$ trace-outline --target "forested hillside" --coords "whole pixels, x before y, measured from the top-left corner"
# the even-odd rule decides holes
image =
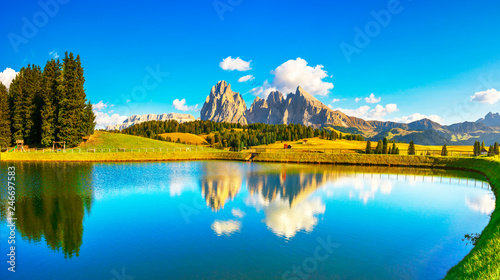
[[[299,124],[279,125],[272,125],[257,123],[249,125],[242,125],[238,123],[230,123],[206,121],[198,121],[183,123],[179,123],[175,121],[151,121],[138,124],[120,131],[122,133],[146,137],[156,139],[161,139],[160,135],[166,133],[172,133],[176,132],[187,133],[198,135],[206,135],[207,142],[218,147],[229,147],[237,149],[243,147],[274,143],[278,141],[294,141],[306,138],[319,137],[324,139],[335,140],[340,138],[351,140],[364,140],[363,136],[338,133],[332,129],[331,131],[316,129]]]

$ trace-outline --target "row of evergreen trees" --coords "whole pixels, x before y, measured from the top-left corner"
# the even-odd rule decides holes
[[[13,80],[8,90],[4,85],[0,83],[0,146],[7,147],[15,144],[16,140],[24,140],[24,144],[47,147],[52,145],[54,141],[64,141],[68,147],[73,147],[82,142],[82,137],[93,134],[95,126],[95,118],[90,100],[86,103],[86,96],[84,88],[84,73],[79,54],[75,58],[73,53],[66,53],[62,63],[56,59],[48,60],[43,70],[38,66],[32,64],[22,68],[18,74]]]
[[[387,138],[382,139],[384,140],[379,140],[375,149],[373,150],[371,146],[371,141],[368,140],[367,143],[365,151],[366,154],[400,154],[399,148],[396,145],[395,141],[392,141],[392,147],[389,147],[389,142]]]
[[[481,144],[479,141],[475,141],[474,146],[474,156],[478,156],[482,154],[483,151],[486,151],[488,156],[500,155],[499,145],[498,142],[495,142],[494,145],[490,145],[488,151],[486,148],[484,141]]]
[[[362,135],[354,134],[344,134],[341,132],[337,133],[337,131],[333,130],[332,129],[329,133],[326,129],[322,129],[319,135],[319,139],[334,140],[343,139],[353,141],[365,141],[365,139]]]

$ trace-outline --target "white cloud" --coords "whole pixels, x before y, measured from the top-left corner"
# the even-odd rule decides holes
[[[431,115],[429,116],[418,113],[414,113],[414,114],[408,116],[404,116],[400,118],[395,118],[390,121],[405,123],[409,123],[420,120],[425,119],[430,119],[430,120],[438,123],[442,123],[444,121],[443,120],[440,116],[436,115]]]
[[[188,106],[186,105],[186,101],[185,99],[179,100],[180,99],[176,99],[173,101],[173,105],[175,109],[182,111],[194,111],[198,110],[198,104],[197,104],[193,106]]]
[[[356,98],[355,101],[357,103],[363,99],[361,98]]]
[[[109,106],[108,105],[107,103],[103,103],[103,101],[102,100],[97,103],[98,104],[93,104],[92,106],[94,111],[101,111]]]
[[[108,112],[103,112],[104,109],[108,107],[112,107],[115,105],[113,104],[104,103],[101,99],[97,104],[92,104],[94,114],[96,118],[95,120],[96,122],[96,127],[99,128],[105,128],[106,126],[113,125],[122,124],[127,118],[127,116],[122,116],[118,114],[113,114],[114,111],[112,110]]]
[[[56,50],[54,50],[50,52],[49,51],[49,55],[53,57],[55,59],[59,58],[61,56],[59,56],[57,51]]]
[[[99,111],[94,110],[94,112],[96,119],[96,127],[99,128],[104,128],[107,126],[121,124],[127,119],[127,116],[122,116],[118,114],[114,114],[110,115],[110,114]]]
[[[254,93],[266,93],[266,86],[272,88],[276,88],[285,94],[296,91],[297,86],[301,86],[306,91],[313,95],[325,96],[329,94],[330,90],[334,88],[334,84],[324,81],[323,79],[328,78],[327,72],[323,70],[324,66],[322,65],[317,65],[314,67],[308,66],[307,61],[299,57],[295,60],[290,60],[284,63],[270,73],[275,76],[271,84],[266,81],[262,87],[255,88],[251,91]]]
[[[271,92],[279,90],[277,88],[273,86],[266,80],[263,84],[262,86],[250,90],[254,95],[259,96],[263,98],[267,98],[267,97]]]
[[[225,235],[228,236],[236,232],[239,232],[241,228],[241,224],[240,222],[235,220],[221,221],[216,220],[211,226],[212,230],[219,236]]]
[[[232,215],[237,218],[241,218],[240,219],[244,217],[245,216],[245,212],[241,211],[239,208],[235,208],[231,210]]]
[[[500,92],[493,88],[488,90],[475,93],[475,94],[471,97],[470,102],[476,102],[483,103],[496,104],[499,100],[500,102]]]
[[[356,109],[350,109],[336,108],[335,110],[341,111],[342,112],[349,116],[358,117],[358,118],[365,117],[366,113],[370,110],[370,107],[368,106],[362,106]]]
[[[495,208],[495,201],[491,196],[487,195],[484,195],[481,197],[466,198],[466,205],[472,210],[479,213],[488,215],[492,213]]]
[[[368,119],[379,120],[383,120],[383,117],[388,114],[398,111],[397,105],[395,104],[387,104],[385,107],[381,105],[377,105],[374,109],[370,110],[366,115]]]
[[[266,217],[264,221],[269,228],[277,235],[287,238],[291,238],[299,231],[303,230],[310,233],[318,222],[318,218],[315,216],[319,214],[324,214],[326,207],[319,198],[303,201],[292,207],[291,208],[288,200],[283,200],[278,198],[267,206],[264,206],[264,211]]]
[[[254,80],[256,78],[252,75],[248,75],[244,76],[238,79],[238,82],[245,82]]]
[[[362,106],[356,109],[350,109],[336,108],[335,110],[341,111],[347,115],[350,116],[367,119],[368,120],[385,120],[382,118],[388,114],[393,113],[398,111],[397,104],[387,104],[385,107],[381,105],[377,105],[373,110],[368,106]]]
[[[373,104],[375,103],[379,103],[381,101],[381,97],[377,98],[376,98],[374,94],[372,93],[370,96],[365,98],[365,102]]]
[[[392,193],[393,188],[393,184],[391,180],[383,178],[377,177],[365,178],[361,177],[344,177],[337,180],[334,184],[330,184],[328,188],[331,192],[336,193],[330,190],[341,189],[348,190],[350,199],[363,201],[363,204],[367,204],[370,200],[374,200],[377,193],[388,195]]]
[[[252,69],[250,66],[250,61],[247,62],[238,57],[234,59],[230,56],[220,61],[219,65],[223,70],[227,70],[231,71],[235,70],[240,71],[247,71]]]
[[[333,110],[333,105],[331,104],[341,101],[340,99],[334,99],[330,102],[331,103],[327,105],[329,108]]]
[[[4,84],[7,88],[9,88],[12,81],[16,76],[19,73],[14,70],[10,68],[6,68],[3,72],[0,72],[0,82]]]

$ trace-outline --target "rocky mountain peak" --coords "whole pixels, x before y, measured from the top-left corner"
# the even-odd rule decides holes
[[[301,87],[299,85],[296,90],[296,94],[297,96],[301,96],[305,98],[305,99],[316,100],[318,100],[310,94]]]
[[[220,81],[214,86],[213,86],[200,112],[200,118],[203,120],[209,120],[219,122],[225,122],[247,124],[247,121],[245,117],[246,109],[246,104],[240,94],[231,90],[231,86],[225,81]]]
[[[281,104],[284,99],[283,95],[281,92],[277,91],[274,91],[270,93],[267,98],[267,103],[270,104]]]
[[[490,112],[483,118],[481,118],[476,121],[476,122],[485,124],[486,125],[492,127],[496,126],[500,126],[500,114],[498,113],[494,113]]]
[[[223,80],[221,81],[219,81],[216,85],[212,87],[211,91],[211,95],[220,96],[226,94],[224,93],[230,92],[232,93],[231,87],[232,86],[225,81]]]

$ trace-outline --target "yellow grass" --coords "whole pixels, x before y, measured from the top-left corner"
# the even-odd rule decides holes
[[[303,144],[303,140],[297,141],[291,141],[277,142],[273,144],[257,146],[257,147],[262,148],[272,148],[283,149],[285,143],[292,146],[292,148],[301,149],[352,149],[365,150],[366,146],[366,141],[360,141],[338,140],[334,141],[330,140],[319,139],[318,137],[307,139],[307,144]],[[467,152],[473,152],[473,147],[469,145],[467,146],[447,146],[448,151]],[[442,146],[433,146],[415,145],[417,151],[441,151]],[[401,154],[406,154],[409,145],[402,143],[397,143],[396,145],[399,149]],[[372,149],[375,149],[377,142],[371,142]],[[392,147],[392,143],[390,143],[390,147]]]
[[[176,142],[179,138],[181,143],[185,143],[195,145],[208,145],[208,142],[202,137],[194,134],[186,133],[164,133],[164,134],[159,135],[165,139],[168,137],[174,142]]]

